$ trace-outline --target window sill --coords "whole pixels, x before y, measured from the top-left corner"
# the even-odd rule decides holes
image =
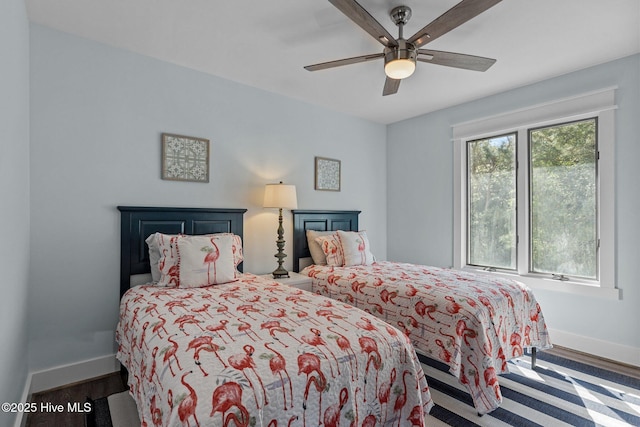
[[[504,272],[490,272],[472,267],[465,267],[463,270],[477,273],[504,277],[521,282],[535,290],[541,290],[568,293],[576,295],[586,296],[600,298],[617,300],[621,299],[621,294],[620,289],[614,288],[607,288],[584,283],[568,281],[561,281],[547,278],[543,278],[527,275],[521,275]]]

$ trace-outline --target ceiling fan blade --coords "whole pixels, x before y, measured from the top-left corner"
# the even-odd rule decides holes
[[[502,0],[463,0],[436,19],[414,34],[408,41],[412,43],[418,48],[436,39],[478,15],[500,2]]]
[[[477,71],[485,71],[493,65],[496,61],[495,59],[457,53],[442,51],[422,49],[418,49],[418,53],[417,60],[423,62],[440,65]]]
[[[401,79],[394,79],[387,77],[386,78],[383,91],[383,96],[391,95],[397,93],[398,90],[401,82]]]
[[[375,60],[384,57],[384,53],[375,53],[377,54],[366,55],[355,57],[348,58],[337,60],[321,63],[305,66],[304,68],[309,71],[315,71],[347,65],[364,62]]]
[[[329,0],[329,2],[337,8],[344,14],[378,41],[385,46],[390,47],[398,46],[396,39],[372,16],[358,3],[354,0]]]

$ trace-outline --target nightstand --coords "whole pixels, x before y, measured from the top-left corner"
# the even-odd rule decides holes
[[[262,277],[269,279],[274,280],[280,283],[295,287],[303,290],[311,292],[312,290],[312,278],[298,273],[293,272],[289,272],[289,278],[282,278],[274,279],[272,273],[260,275]]]

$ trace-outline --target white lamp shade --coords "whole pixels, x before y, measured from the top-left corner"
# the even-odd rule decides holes
[[[277,184],[267,184],[265,187],[265,193],[263,207],[270,208],[297,209],[297,198],[295,185],[287,185],[281,183]]]

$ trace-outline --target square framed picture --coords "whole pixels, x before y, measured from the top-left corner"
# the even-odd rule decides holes
[[[169,180],[209,183],[209,149],[210,141],[206,139],[173,134],[162,133],[162,179]]]
[[[341,185],[341,164],[340,160],[321,157],[315,157],[315,190],[328,191],[340,191]]]

